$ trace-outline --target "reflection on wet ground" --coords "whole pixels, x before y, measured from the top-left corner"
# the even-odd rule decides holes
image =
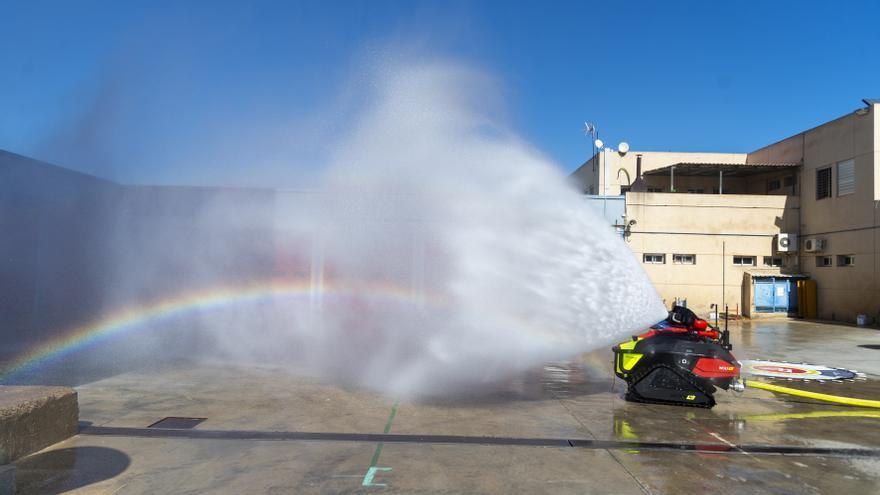
[[[713,410],[627,403],[622,399],[624,384],[612,377],[609,350],[602,350],[566,363],[549,364],[503,384],[486,385],[441,398],[391,399],[366,390],[345,388],[294,375],[270,366],[232,367],[219,362],[181,362],[127,372],[80,386],[81,419],[91,422],[79,436],[17,463],[20,493],[58,493],[60,489],[96,493],[324,493],[385,491],[405,493],[448,492],[511,493],[691,493],[699,490],[717,493],[875,493],[880,473],[880,411],[840,406],[748,389],[740,395],[719,391]],[[783,382],[792,387],[812,387],[838,395],[880,399],[880,365],[863,343],[880,343],[880,331],[782,321],[734,326],[734,353],[741,358],[779,359],[859,369],[868,376],[866,381],[819,385]],[[146,427],[171,416],[207,418],[191,430],[161,430]]]
[[[130,466],[130,458],[123,452],[113,448],[85,446],[53,449],[32,455],[17,463],[16,470],[16,486],[18,493],[51,494],[64,493],[114,477],[125,471]]]

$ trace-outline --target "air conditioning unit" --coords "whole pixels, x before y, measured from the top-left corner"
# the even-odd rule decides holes
[[[826,245],[826,239],[805,239],[804,244],[804,250],[807,252],[819,252],[824,250]]]
[[[783,253],[786,252],[797,252],[798,249],[797,234],[785,233],[781,233],[777,235],[777,243],[776,241],[777,252]]]

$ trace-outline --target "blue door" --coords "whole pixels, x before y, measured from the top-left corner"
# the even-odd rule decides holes
[[[796,301],[790,301],[791,287],[791,279],[777,279],[773,277],[754,278],[755,300],[755,309],[759,312],[788,312],[790,303],[796,304]]]

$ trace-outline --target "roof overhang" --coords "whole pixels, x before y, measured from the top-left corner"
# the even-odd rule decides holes
[[[798,163],[762,163],[746,164],[712,163],[682,162],[644,172],[644,176],[649,176],[668,175],[673,172],[676,176],[716,176],[720,173],[726,177],[742,177],[789,169],[795,169],[801,165]]]

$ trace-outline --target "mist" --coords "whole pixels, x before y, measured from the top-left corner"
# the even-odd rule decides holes
[[[144,318],[104,345],[94,347],[65,373],[76,374],[84,361],[92,368],[134,361],[145,355],[219,360],[237,366],[272,365],[285,372],[305,374],[341,385],[367,387],[395,397],[447,395],[502,380],[546,363],[566,360],[642,330],[665,316],[665,308],[623,239],[587,204],[558,167],[520,137],[509,127],[503,85],[484,69],[461,61],[427,56],[390,57],[386,53],[355,65],[340,97],[303,119],[230,122],[216,128],[224,132],[194,133],[183,148],[199,152],[175,159],[174,173],[160,182],[174,184],[176,176],[188,187],[121,184],[100,209],[113,213],[101,226],[100,302],[92,310],[92,321],[174,298],[199,300],[198,294],[222,289],[231,295],[219,302],[193,303],[178,314]],[[87,112],[83,131],[90,139],[55,140],[73,155],[80,140],[91,155],[112,157],[122,144],[95,138],[94,128],[113,128],[112,120],[127,117],[110,100],[99,99],[100,107]],[[311,122],[335,121],[334,132],[297,133]],[[240,162],[213,169],[203,158],[226,154]],[[260,288],[260,297],[240,297],[245,288]],[[210,177],[204,187],[193,187],[192,177]],[[122,84],[108,98],[131,93]],[[303,155],[298,155],[296,143],[309,142]],[[312,160],[308,175],[302,173],[302,163]],[[269,142],[277,144],[271,150],[257,149]]]
[[[478,384],[499,380],[550,361],[567,359],[638,331],[662,318],[666,311],[647,278],[624,243],[567,182],[560,169],[505,127],[497,83],[487,73],[461,63],[440,60],[380,65],[365,75],[368,103],[351,121],[351,130],[334,143],[317,194],[278,193],[272,222],[282,253],[308,259],[309,298],[279,295],[266,304],[200,315],[202,332],[219,355],[244,362],[272,362],[324,378],[370,387],[398,396],[454,392]],[[221,203],[203,212],[203,222],[246,225],[260,222]]]

